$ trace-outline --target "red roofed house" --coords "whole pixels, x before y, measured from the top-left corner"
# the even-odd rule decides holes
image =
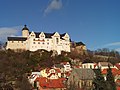
[[[119,70],[115,68],[111,68],[113,76],[114,76],[115,81],[118,79],[120,79],[120,70]],[[103,75],[106,81],[107,69],[103,69],[102,72]]]
[[[120,63],[116,63],[115,65],[120,71]]]
[[[97,67],[95,68],[99,68],[98,67],[102,69],[100,70],[107,69],[109,64],[110,68],[114,68],[118,69],[118,68],[109,62],[99,62]]]
[[[58,69],[54,68],[47,68],[40,71],[41,72],[41,76],[44,77],[51,79],[56,79],[61,78],[61,73],[60,69],[56,68]]]
[[[28,79],[31,85],[33,86],[34,85],[34,81],[35,81],[37,77],[40,77],[40,72],[32,72],[30,76],[28,76]]]
[[[61,65],[63,65],[65,73],[66,72],[68,72],[72,70],[71,66],[69,62],[62,62]]]
[[[89,59],[87,59],[83,61],[82,64],[82,68],[88,68],[95,69],[96,63],[95,63],[91,60]]]
[[[53,79],[48,79],[44,77],[40,77],[36,79],[38,90],[54,90],[52,89],[57,90],[65,90],[65,85],[64,84],[65,78]]]

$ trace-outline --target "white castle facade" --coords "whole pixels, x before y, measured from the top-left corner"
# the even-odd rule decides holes
[[[59,32],[52,33],[36,32],[29,32],[29,30],[26,26],[26,24],[22,30],[22,36],[20,37],[8,37],[7,40],[8,38],[6,49],[17,50],[24,50],[35,51],[41,49],[43,49],[49,51],[53,50],[57,51],[58,54],[61,54],[61,51],[70,52],[70,38],[68,34],[67,33],[61,34],[57,33]]]

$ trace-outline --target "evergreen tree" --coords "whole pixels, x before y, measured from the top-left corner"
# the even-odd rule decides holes
[[[106,79],[107,85],[108,90],[116,90],[116,85],[114,81],[114,77],[112,73],[112,71],[109,65],[108,64],[107,75],[106,77],[107,81]]]
[[[96,76],[93,81],[93,86],[94,84],[93,90],[107,90],[106,87],[106,83],[102,74],[101,73],[101,69],[96,69],[98,70],[94,70],[96,75]]]

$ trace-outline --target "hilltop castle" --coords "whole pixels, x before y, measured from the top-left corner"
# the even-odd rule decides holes
[[[37,32],[31,31],[33,32],[29,32],[29,30],[26,25],[25,25],[23,29],[22,30],[22,36],[20,37],[8,37],[7,40],[8,38],[6,49],[17,50],[24,50],[35,51],[41,49],[47,50],[48,51],[52,51],[50,50],[55,51],[53,50],[57,51],[58,54],[61,54],[61,51],[70,52],[70,38],[68,34],[67,33],[61,34],[60,34],[57,32],[51,33]]]

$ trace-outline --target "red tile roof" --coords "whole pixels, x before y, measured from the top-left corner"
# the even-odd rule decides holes
[[[97,68],[95,67],[99,65],[98,64],[94,64],[94,68]]]
[[[55,77],[55,73],[51,73],[48,77],[51,77],[53,74]]]
[[[65,84],[64,86],[63,82],[65,79],[66,78],[54,79],[48,79],[44,77],[40,77],[35,80],[38,81],[40,86],[44,88],[65,88]]]
[[[115,68],[111,68],[113,75],[118,75],[116,74],[120,75],[120,70],[118,70]],[[103,69],[102,72],[102,74],[107,74],[107,69]]]
[[[63,62],[61,64],[65,65],[70,62]]]
[[[116,83],[120,83],[120,80],[118,79],[117,78]]]
[[[48,74],[50,70],[50,68],[46,68],[46,73]]]
[[[61,73],[60,69],[54,69],[58,72],[56,73]]]
[[[72,71],[68,72],[66,72],[65,75],[69,77]]]
[[[120,90],[120,87],[117,87],[117,90]]]
[[[120,64],[118,63],[114,65],[117,67],[120,71]]]

